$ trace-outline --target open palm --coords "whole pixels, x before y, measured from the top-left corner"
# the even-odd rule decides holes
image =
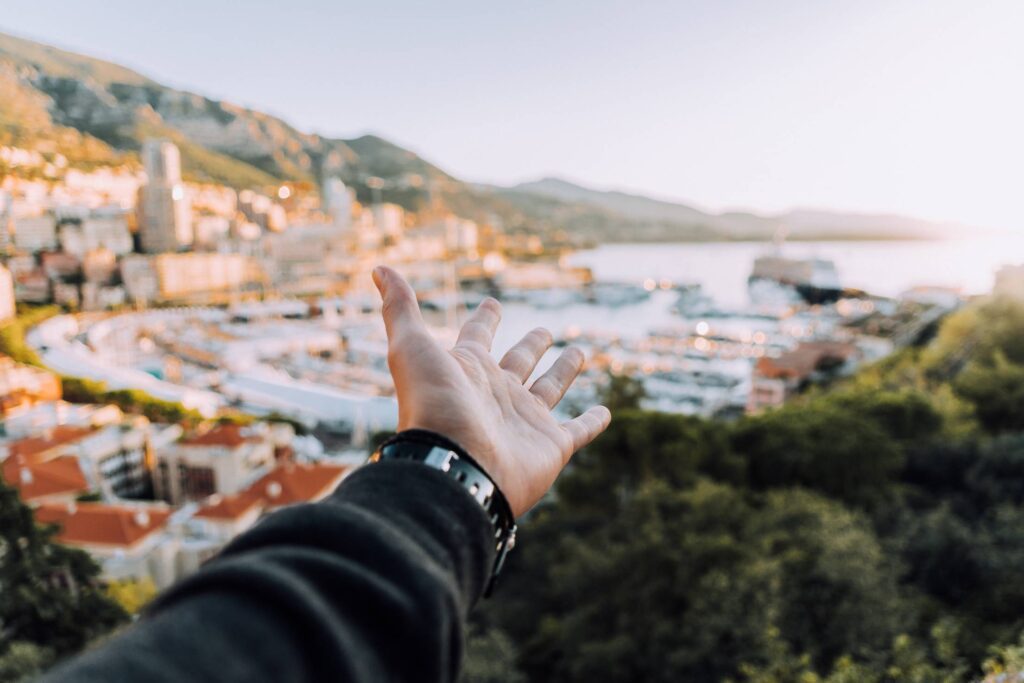
[[[510,349],[498,363],[490,354],[494,334],[500,319],[501,306],[494,298],[483,301],[462,327],[456,345],[450,350],[442,348],[426,329],[412,288],[396,271],[380,266],[372,274],[383,299],[383,316],[388,336],[388,360],[395,384],[399,408],[399,430],[416,428],[434,431],[460,444],[488,473],[507,497],[514,514],[518,517],[542,497],[574,452],[589,443],[608,426],[611,416],[606,408],[598,406],[573,419],[559,424],[551,412],[582,369],[584,357],[579,349],[568,347],[548,370],[528,388],[524,385],[553,341],[549,331],[534,329]]]

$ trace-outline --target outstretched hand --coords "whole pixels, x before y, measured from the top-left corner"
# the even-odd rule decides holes
[[[606,407],[596,406],[575,418],[559,424],[551,412],[582,369],[585,355],[577,348],[568,347],[548,370],[528,387],[524,385],[553,341],[549,331],[538,328],[529,333],[496,362],[490,354],[494,334],[500,320],[501,306],[495,299],[485,299],[464,324],[453,349],[443,349],[426,330],[413,289],[395,270],[380,266],[373,271],[373,279],[383,298],[383,315],[388,337],[388,361],[395,384],[399,409],[399,430],[418,428],[436,432],[457,442],[486,470],[505,495],[515,516],[521,515],[543,496],[574,452],[589,443],[607,427],[612,416]]]

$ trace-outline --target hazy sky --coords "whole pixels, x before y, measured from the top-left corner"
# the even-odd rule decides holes
[[[1024,230],[1024,0],[688,1],[459,0],[356,2],[333,0],[161,1],[2,0],[0,29],[125,63],[165,83],[277,113],[301,128],[338,137],[374,132],[409,147],[463,179],[507,183],[553,174],[599,186],[639,190],[712,208],[785,209],[796,205],[898,213]]]

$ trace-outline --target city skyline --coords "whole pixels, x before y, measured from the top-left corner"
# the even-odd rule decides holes
[[[236,10],[188,2],[140,13],[124,2],[109,3],[102,11],[55,2],[18,2],[9,6],[0,29],[124,64],[172,85],[278,114],[302,129],[340,137],[373,132],[407,146],[464,180],[509,184],[552,174],[596,187],[626,189],[717,210],[740,208],[767,211],[812,207],[863,212],[890,212],[999,229],[1020,229],[1011,162],[1024,153],[1024,137],[1016,123],[1024,113],[1024,97],[1006,85],[1024,55],[1011,30],[1022,9],[1010,2],[983,2],[966,8],[950,3],[872,2],[841,10],[784,3],[768,11],[742,1],[705,8],[693,3],[626,7],[614,1],[588,4],[586,13],[568,5],[484,9],[457,2],[427,10],[407,3],[387,9],[297,2],[284,14],[259,1],[242,18]]]

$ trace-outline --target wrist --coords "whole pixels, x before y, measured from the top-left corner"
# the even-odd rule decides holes
[[[403,460],[419,462],[445,473],[457,482],[485,511],[495,530],[496,556],[495,562],[485,595],[489,595],[503,566],[506,555],[515,546],[516,528],[515,519],[508,501],[490,474],[459,444],[450,438],[429,430],[415,428],[401,431],[383,442],[370,458],[371,463],[386,460]]]

